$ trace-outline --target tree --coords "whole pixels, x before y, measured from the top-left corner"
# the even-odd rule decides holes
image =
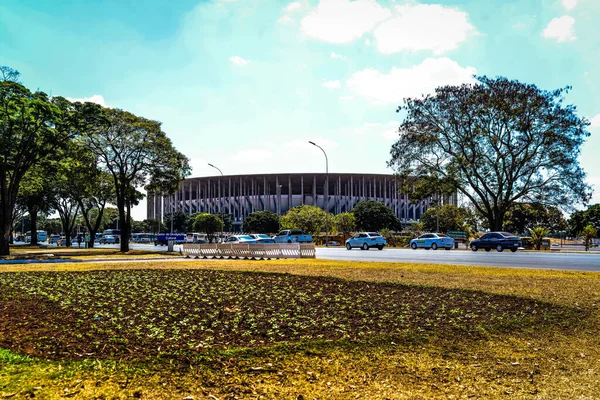
[[[392,209],[380,202],[372,200],[366,200],[358,203],[351,211],[354,215],[356,219],[356,225],[358,229],[368,231],[378,231],[385,228],[393,230],[398,230],[401,226],[400,222]]]
[[[283,229],[296,229],[301,230],[310,235],[318,235],[325,229],[325,220],[327,216],[326,212],[319,207],[308,205],[302,205],[291,208],[285,215],[280,218],[280,224]]]
[[[463,207],[458,207],[451,204],[447,204],[441,206],[429,207],[421,217],[421,222],[425,231],[445,232],[454,231],[463,231],[466,224],[469,225],[469,210]]]
[[[32,166],[38,163],[45,158],[52,157],[56,149],[62,147],[70,138],[70,133],[57,128],[61,115],[60,110],[50,102],[46,94],[42,92],[32,93],[22,85],[11,80],[0,81],[0,255],[6,255],[10,253],[9,242],[12,220],[12,212],[14,208],[22,179]]]
[[[242,228],[243,232],[252,233],[274,233],[278,232],[279,228],[279,216],[275,213],[268,211],[257,211],[252,213],[245,218],[243,222]]]
[[[538,226],[543,226],[547,228],[549,232],[559,232],[566,229],[567,224],[560,209],[552,206],[548,206],[538,203],[516,203],[505,213],[504,230],[517,233],[525,233]]]
[[[193,224],[193,228],[195,232],[199,232],[206,233],[208,239],[211,244],[214,238],[215,233],[222,231],[224,227],[224,223],[219,217],[213,214],[205,213],[201,213],[197,215]]]
[[[530,229],[530,234],[532,241],[533,244],[536,250],[540,250],[543,240],[548,234],[550,232],[544,227],[539,226],[532,229]]]
[[[19,71],[7,66],[0,66],[0,81],[9,82],[19,83],[19,79],[20,75]]]
[[[341,232],[343,236],[344,241],[348,235],[356,230],[356,218],[353,212],[345,212],[336,215],[333,219],[333,225],[336,231]]]
[[[505,213],[516,201],[535,202],[570,209],[575,204],[588,202],[591,187],[584,182],[585,175],[577,159],[582,145],[590,133],[585,130],[590,123],[577,115],[575,106],[563,104],[564,96],[571,88],[546,91],[535,86],[501,78],[476,77],[477,83],[437,88],[434,94],[418,98],[410,98],[396,111],[407,113],[399,129],[400,137],[392,147],[389,166],[394,168],[400,177],[429,176],[451,182],[457,190],[467,197],[488,222],[490,230],[501,230]]]
[[[591,225],[600,231],[600,204],[590,205],[587,210],[579,210],[572,213],[569,219],[568,224],[568,231],[570,236],[578,236],[587,225]]]
[[[165,214],[165,223],[166,229],[170,231],[172,227],[173,232],[184,232],[188,231],[188,221],[190,220],[189,215],[181,211],[175,211],[177,212]],[[194,218],[190,225],[192,225],[195,220],[195,215]]]
[[[598,231],[595,227],[591,225],[587,225],[580,233],[580,236],[583,238],[584,242],[585,250],[588,251],[592,242],[592,240],[598,236]]]
[[[122,110],[114,109],[104,109],[94,117],[95,127],[86,134],[86,143],[98,159],[101,167],[112,176],[114,181],[116,205],[119,212],[119,220],[121,232],[120,251],[125,252],[129,250],[129,241],[131,230],[131,208],[139,202],[143,195],[135,189],[144,185],[147,190],[157,193],[169,194],[178,190],[180,183],[190,172],[188,159],[174,148],[171,141],[162,130],[160,122],[150,120]]]
[[[23,178],[20,185],[17,201],[22,207],[26,209],[30,217],[31,245],[38,245],[37,233],[38,227],[38,217],[41,212],[46,212],[50,211],[53,192],[52,186],[48,181],[45,176],[47,168],[39,164],[32,167]],[[48,162],[44,166],[49,167]]]

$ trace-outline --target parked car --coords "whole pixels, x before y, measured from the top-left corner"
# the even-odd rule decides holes
[[[374,247],[381,251],[387,244],[386,240],[379,234],[375,232],[358,232],[353,236],[345,241],[345,245],[348,251],[355,247],[360,248],[363,250],[368,250]]]
[[[117,239],[114,235],[103,235],[101,239],[100,240],[100,244],[114,244],[119,243]]]
[[[253,238],[257,241],[258,244],[275,244],[275,240],[265,234],[250,234],[249,236]]]
[[[193,241],[193,244],[206,244],[207,242],[206,240],[202,239],[197,239]]]
[[[471,251],[477,251],[480,247],[486,251],[490,251],[491,249],[495,249],[499,252],[501,252],[505,249],[509,249],[515,253],[522,243],[520,238],[510,233],[504,232],[488,232],[480,238],[470,242]]]
[[[417,238],[410,241],[410,246],[414,251],[418,248],[422,248],[436,250],[439,248],[444,248],[447,250],[451,250],[454,246],[454,239],[443,234],[437,233],[425,233]]]
[[[282,230],[273,238],[276,243],[311,243],[313,240],[312,236],[306,234],[300,230]]]
[[[60,238],[56,241],[56,245],[59,246],[66,246],[66,236],[60,236]]]
[[[62,237],[59,235],[51,235],[49,239],[49,244],[53,244],[58,242],[58,240]]]
[[[327,241],[327,246],[331,246],[333,247],[340,246],[340,243],[337,241],[329,241],[328,243]]]
[[[228,237],[225,243],[230,244],[256,244],[257,242],[258,241],[249,235],[233,235],[229,237]]]
[[[16,242],[25,242],[25,235],[19,235],[13,240]]]

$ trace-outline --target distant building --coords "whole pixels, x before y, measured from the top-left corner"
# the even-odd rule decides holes
[[[280,173],[278,174],[218,176],[191,178],[185,179],[182,183],[179,191],[169,196],[162,196],[149,192],[147,198],[147,217],[163,221],[166,214],[179,211],[189,214],[198,212],[217,213],[221,212],[232,214],[234,223],[234,229],[238,229],[245,217],[255,211],[269,210],[283,216],[290,208],[301,205],[315,205],[334,214],[350,211],[361,201],[366,200],[378,201],[392,208],[403,224],[409,224],[419,219],[425,210],[429,207],[430,201],[424,200],[414,204],[409,202],[407,195],[399,193],[394,175],[384,174],[363,174],[329,173],[329,191],[326,184],[326,173]],[[444,198],[444,203],[456,204],[456,195]]]

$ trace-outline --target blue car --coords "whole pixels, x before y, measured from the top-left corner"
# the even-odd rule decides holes
[[[435,233],[427,233],[422,235],[417,238],[410,241],[410,246],[414,251],[418,248],[422,248],[436,250],[439,248],[444,248],[447,250],[451,250],[454,246],[454,239],[447,236],[443,234]]]
[[[386,240],[379,234],[375,232],[359,232],[352,237],[346,240],[345,245],[348,251],[355,247],[360,248],[363,250],[368,250],[371,248],[375,247],[379,250],[382,250],[387,244]]]

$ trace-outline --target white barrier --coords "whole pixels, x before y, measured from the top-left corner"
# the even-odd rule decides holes
[[[195,256],[195,258],[222,258],[241,259],[245,258],[252,259],[265,259],[296,258],[316,258],[315,243],[266,244],[186,244],[182,244],[182,250],[188,257]]]

